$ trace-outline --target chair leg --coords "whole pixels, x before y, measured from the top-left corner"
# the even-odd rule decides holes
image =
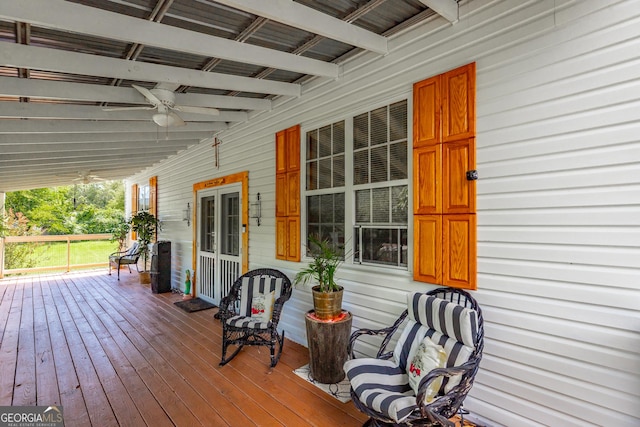
[[[219,366],[223,366],[225,365],[233,359],[240,351],[243,347],[243,345],[239,345],[237,349],[227,358],[225,358],[226,353],[228,344],[224,343],[223,342],[223,347],[221,363],[220,361]]]
[[[271,367],[275,367],[277,364],[282,353],[284,341],[284,336],[285,332],[283,329],[282,335],[278,334],[276,330],[275,335],[275,340],[272,340],[272,344],[270,345],[271,363]],[[275,354],[275,346],[278,345],[278,352],[279,353]]]
[[[117,269],[117,273],[118,281],[120,280],[120,263],[118,263]]]

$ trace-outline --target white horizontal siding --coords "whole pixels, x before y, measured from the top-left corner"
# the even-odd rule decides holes
[[[192,199],[193,183],[248,170],[250,200],[259,192],[262,200],[262,226],[250,222],[249,267],[277,267],[293,278],[301,264],[275,260],[275,132],[299,123],[305,130],[330,123],[400,98],[410,96],[413,83],[472,61],[477,63],[477,121],[478,291],[474,293],[484,310],[486,339],[483,364],[465,405],[483,423],[499,426],[631,426],[640,425],[640,281],[640,55],[640,2],[636,0],[473,0],[460,3],[460,21],[453,26],[438,16],[389,40],[389,55],[362,54],[342,65],[339,79],[318,78],[304,85],[302,97],[274,99],[274,110],[257,113],[248,121],[220,133],[219,166],[216,170],[211,142],[204,142],[133,178],[142,185],[153,175],[158,175],[160,217],[168,215],[160,237],[173,241],[174,284],[182,286],[184,269],[190,267],[192,228],[181,221],[181,212]],[[413,282],[410,272],[358,266],[343,266],[338,280],[345,286],[344,307],[354,313],[353,327],[379,328],[390,325],[404,309],[406,291],[431,289],[425,284]],[[305,344],[303,314],[312,307],[308,289],[296,288],[280,322],[289,338]],[[369,336],[358,350],[372,354],[380,340]]]

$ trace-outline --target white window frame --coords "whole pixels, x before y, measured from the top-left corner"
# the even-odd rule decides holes
[[[307,207],[307,196],[343,192],[345,196],[345,221],[344,230],[345,250],[348,256],[344,263],[355,268],[378,269],[382,271],[411,272],[413,267],[413,224],[412,220],[413,204],[412,198],[413,190],[412,185],[413,163],[412,159],[413,135],[413,123],[412,119],[413,107],[411,92],[387,98],[377,103],[336,116],[304,125],[301,129],[301,178],[300,187],[301,195],[302,259],[310,260],[306,253],[306,242],[308,234]],[[354,230],[356,226],[355,215],[355,193],[357,189],[368,188],[379,185],[384,186],[394,186],[407,185],[409,197],[407,211],[407,266],[401,266],[373,263],[358,263],[353,256],[353,251],[355,247],[354,236]],[[386,181],[381,183],[354,185],[353,166],[353,149],[354,145],[353,130],[353,118],[361,114],[396,103],[402,101],[407,101],[407,180]],[[338,122],[343,120],[345,124],[345,186],[312,190],[306,190],[307,186],[306,162],[307,154],[307,132]]]

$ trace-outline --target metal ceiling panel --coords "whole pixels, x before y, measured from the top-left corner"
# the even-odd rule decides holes
[[[163,66],[175,80],[173,86],[178,94],[201,94],[207,96],[242,97],[244,110],[233,108],[237,103],[224,102],[231,108],[221,109],[221,115],[232,118],[246,117],[253,105],[260,110],[284,88],[276,85],[287,84],[297,88],[316,77],[300,73],[302,61],[312,60],[338,64],[361,50],[356,39],[330,33],[311,22],[301,22],[298,28],[291,19],[285,24],[276,20],[280,17],[268,11],[268,3],[259,4],[265,17],[239,9],[242,3],[229,2],[233,7],[211,0],[66,0],[0,0],[0,44],[21,44],[94,56]],[[104,173],[102,178],[124,178],[171,155],[166,149],[144,158],[128,157],[115,166],[112,156],[105,153],[119,150],[120,142],[101,142],[81,156],[73,154],[75,135],[87,131],[86,126],[103,126],[110,113],[102,111],[108,100],[124,100],[110,105],[149,106],[149,102],[131,87],[135,84],[153,91],[157,82],[150,74],[149,80],[140,81],[141,76],[120,72],[117,78],[91,72],[77,64],[54,66],[55,53],[49,61],[19,61],[10,57],[36,51],[20,49],[5,49],[4,63],[0,62],[0,77],[11,78],[0,81],[0,85],[31,88],[27,96],[15,89],[0,91],[0,101],[16,103],[15,111],[34,111],[20,108],[24,101],[47,107],[47,114],[71,117],[79,114],[77,108],[83,108],[85,118],[58,120],[72,126],[68,143],[63,136],[47,146],[52,152],[48,159],[46,150],[39,154],[38,162],[30,162],[28,156],[21,157],[23,150],[9,138],[0,141],[0,151],[16,153],[0,166],[0,191],[71,184],[75,171],[88,169]],[[293,0],[304,8],[294,7],[297,16],[317,16],[324,22],[335,23],[336,32],[350,27],[360,32],[364,29],[377,40],[427,18],[432,13],[418,0]],[[287,53],[276,69],[225,58],[237,58],[212,49],[210,55],[169,48],[161,36],[162,30],[171,31],[171,26],[213,37]],[[91,10],[83,7],[96,8],[113,13],[109,18],[126,26],[122,17],[131,17],[146,21],[145,32],[158,36],[156,46],[140,45],[117,34],[113,38],[74,33],[59,23],[66,19],[83,19]],[[204,87],[192,79],[187,70],[217,73],[216,79],[235,78],[250,79],[261,86],[261,93],[238,92],[220,87]],[[146,133],[150,127],[164,133],[149,120],[154,111],[127,116],[127,132],[118,132],[118,141],[129,135],[132,141],[141,134],[132,130],[137,126]],[[61,6],[73,7],[77,13],[57,17],[58,23],[47,23],[46,18],[29,20],[29,7],[55,7],[59,1]],[[11,79],[26,79],[76,83],[72,90],[58,86],[45,88],[54,96],[36,91],[46,89],[41,85],[15,85]],[[0,123],[24,132],[23,123],[54,123],[56,119],[4,118]],[[19,69],[15,66],[27,67],[37,63],[48,69]],[[23,143],[31,138],[27,134],[18,138]],[[184,130],[176,128],[170,131],[179,135]],[[24,13],[25,21],[17,17]],[[113,114],[115,120],[123,114]]]

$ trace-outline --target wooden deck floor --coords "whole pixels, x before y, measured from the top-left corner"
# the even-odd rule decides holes
[[[156,295],[139,283],[137,274],[123,270],[121,282],[103,272],[0,279],[0,406],[37,405],[63,405],[65,426],[253,426],[360,426],[366,419],[350,402],[344,404],[297,377],[292,371],[308,362],[307,349],[290,341],[286,342],[281,360],[275,369],[268,368],[268,349],[255,347],[246,348],[228,365],[219,368],[221,341],[221,324],[212,318],[216,308],[188,314],[172,304],[181,297],[170,293]]]

